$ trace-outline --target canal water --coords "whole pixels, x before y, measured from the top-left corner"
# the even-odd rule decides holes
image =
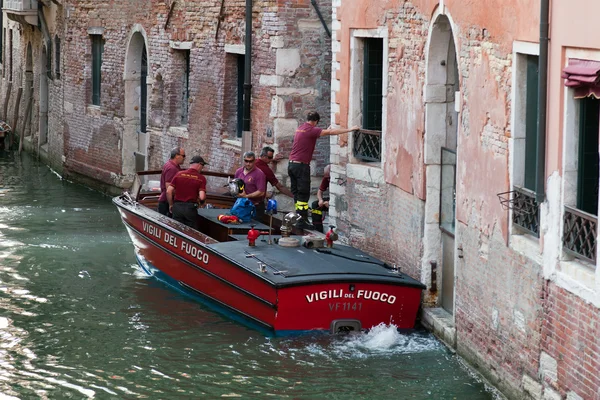
[[[131,243],[109,197],[65,180],[29,155],[0,152],[0,398],[99,399],[147,398],[156,399],[222,398],[359,399],[492,399],[500,397],[472,374],[430,334],[424,331],[401,335],[392,327],[381,326],[364,333],[343,337],[324,335],[287,338],[271,338],[228,319],[143,274],[136,264]]]

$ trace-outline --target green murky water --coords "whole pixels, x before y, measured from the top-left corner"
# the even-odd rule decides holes
[[[497,396],[474,377],[431,335],[423,331],[403,336],[391,327],[379,327],[366,334],[336,338],[326,335],[289,338],[270,338],[219,315],[143,274],[135,263],[132,246],[110,198],[65,180],[27,154],[0,153],[0,398],[98,399],[147,398],[158,399],[219,398],[228,397],[254,399],[273,398],[310,399],[491,399]]]

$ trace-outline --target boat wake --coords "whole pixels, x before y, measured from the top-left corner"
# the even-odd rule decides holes
[[[407,334],[400,333],[395,325],[380,324],[370,329],[368,332],[362,332],[341,337],[332,342],[334,353],[341,357],[356,358],[366,358],[370,356],[392,355],[418,353],[440,349],[441,345],[432,335],[415,331]]]
[[[372,328],[367,332],[357,332],[342,336],[325,335],[308,339],[310,343],[304,342],[304,346],[296,342],[288,350],[300,350],[296,347],[303,347],[307,354],[317,358],[322,357],[331,360],[338,360],[363,359],[385,357],[396,355],[407,355],[442,350],[443,346],[434,336],[427,332],[415,331],[408,333],[400,333],[395,325],[380,324]],[[297,339],[302,341],[307,339]],[[297,353],[292,351],[291,354]]]

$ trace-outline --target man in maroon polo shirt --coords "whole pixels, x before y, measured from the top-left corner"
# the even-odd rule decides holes
[[[194,156],[190,162],[190,168],[177,173],[171,182],[167,190],[167,199],[174,219],[194,229],[198,229],[198,224],[197,220],[198,216],[197,210],[198,206],[203,204],[206,198],[206,178],[200,173],[206,163],[201,156]]]
[[[160,184],[161,193],[159,197],[158,208],[158,213],[172,217],[172,215],[169,210],[169,204],[167,200],[167,189],[174,176],[181,170],[181,166],[185,159],[185,150],[181,147],[174,147],[171,151],[169,160],[163,166],[161,175]]]
[[[279,190],[283,194],[293,198],[292,192],[280,182],[278,180],[273,171],[268,164],[272,162],[274,157],[274,149],[268,146],[267,146],[262,149],[258,160],[256,160],[255,165],[258,168],[264,173],[266,177],[266,181]],[[266,193],[266,186],[265,191]]]
[[[308,203],[310,196],[310,162],[312,158],[317,139],[322,136],[337,135],[354,131],[359,130],[359,126],[355,126],[349,129],[328,129],[324,130],[315,126],[320,122],[320,117],[317,112],[313,111],[308,113],[306,122],[298,127],[295,133],[292,149],[289,157],[288,174],[291,180],[291,190],[294,195],[295,207],[296,212],[302,216],[302,221],[297,224],[298,227],[308,229],[313,228],[308,222]]]
[[[244,166],[239,168],[235,173],[234,177],[242,179],[244,182],[244,191],[237,196],[241,197],[248,198],[252,201],[256,208],[256,218],[259,219],[264,215],[265,208],[264,201],[264,197],[266,189],[266,179],[265,175],[255,164],[256,158],[254,152],[249,151],[249,152],[244,153],[243,158]]]

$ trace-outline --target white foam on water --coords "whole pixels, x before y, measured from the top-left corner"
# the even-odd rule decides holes
[[[415,332],[406,334],[400,333],[395,325],[380,324],[372,328],[367,332],[362,332],[352,333],[345,336],[337,336],[327,345],[323,347],[322,343],[317,343],[309,344],[305,349],[312,355],[318,357],[350,359],[375,357],[404,354],[409,354],[439,350],[442,346],[432,335]]]

